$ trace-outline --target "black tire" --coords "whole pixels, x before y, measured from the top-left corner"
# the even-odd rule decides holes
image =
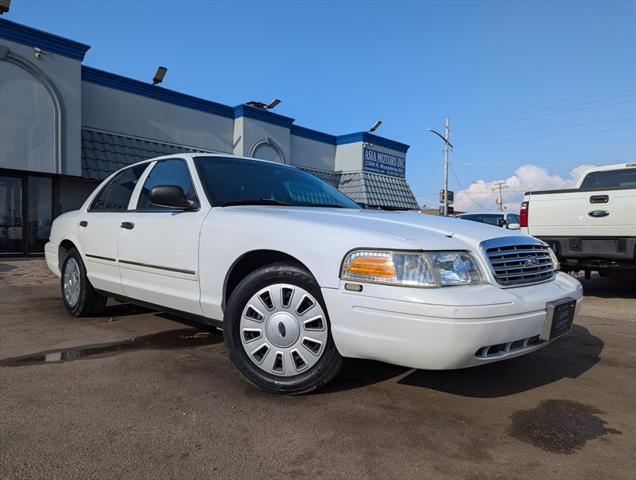
[[[103,311],[107,300],[107,296],[102,295],[95,290],[88,279],[85,267],[80,254],[74,247],[68,250],[62,264],[60,283],[63,302],[68,313],[77,317],[97,315]],[[64,285],[65,273],[72,258],[75,261],[79,269],[79,295],[77,300],[73,305],[68,301],[65,292]]]
[[[260,389],[274,393],[294,395],[308,393],[325,385],[332,380],[342,367],[343,359],[338,352],[331,336],[331,326],[320,288],[311,274],[303,268],[287,263],[275,263],[261,268],[247,275],[233,291],[228,301],[224,316],[224,342],[233,363],[248,381]],[[260,290],[268,286],[281,283],[295,285],[309,292],[320,304],[326,318],[328,337],[323,353],[317,362],[306,371],[292,376],[282,377],[265,372],[252,362],[244,348],[241,340],[240,323],[244,308],[251,297]]]

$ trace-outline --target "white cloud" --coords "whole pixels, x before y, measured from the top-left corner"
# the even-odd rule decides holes
[[[572,188],[581,174],[594,165],[580,165],[571,170],[568,178],[563,178],[558,175],[550,175],[547,169],[530,164],[526,164],[517,168],[512,176],[504,179],[489,180],[479,180],[473,183],[467,188],[456,193],[454,205],[456,211],[496,210],[498,206],[496,202],[499,192],[492,189],[496,182],[503,181],[508,188],[503,188],[504,205],[507,211],[518,212],[525,191]]]

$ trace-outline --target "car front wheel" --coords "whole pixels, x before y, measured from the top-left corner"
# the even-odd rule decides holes
[[[308,271],[290,264],[274,264],[257,270],[246,277],[236,288],[229,299],[224,320],[224,336],[227,349],[234,364],[250,382],[267,391],[278,393],[297,394],[306,393],[324,385],[332,379],[341,368],[342,360],[331,337],[329,320],[319,286]]]

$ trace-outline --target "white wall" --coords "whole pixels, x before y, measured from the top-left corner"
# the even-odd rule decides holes
[[[336,146],[331,144],[321,142],[294,135],[290,136],[291,162],[293,165],[312,168],[321,170],[334,171],[335,167],[336,150]]]
[[[260,143],[267,140],[275,145],[281,152],[285,163],[290,163],[290,135],[289,128],[279,126],[251,118],[241,117],[235,120],[234,137],[234,152],[236,155],[249,156],[255,146]]]
[[[79,61],[61,55],[45,52],[41,59],[36,58],[32,47],[0,38],[0,46],[7,47],[9,51],[8,57],[0,61],[0,92],[4,93],[0,106],[0,116],[5,134],[0,138],[0,167],[50,173],[62,173],[70,175],[81,175],[81,66]],[[62,112],[59,136],[55,135],[56,129],[49,110],[53,104],[50,94],[44,86],[48,84],[53,86]],[[27,101],[26,109],[15,118],[16,102]],[[61,153],[60,166],[56,162],[58,149]],[[51,153],[51,142],[55,151]],[[12,95],[21,95],[14,99]],[[12,134],[5,133],[10,129]],[[27,65],[21,66],[14,63]]]
[[[102,130],[201,149],[232,153],[233,119],[183,107],[84,81],[82,85],[82,124],[86,127]]]

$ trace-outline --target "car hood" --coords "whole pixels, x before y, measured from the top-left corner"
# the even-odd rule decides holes
[[[301,223],[312,229],[320,227],[325,231],[336,228],[341,233],[349,233],[356,237],[367,235],[376,238],[381,237],[404,241],[414,240],[418,244],[421,239],[431,240],[435,237],[443,237],[466,241],[473,244],[489,239],[501,237],[523,235],[518,232],[480,223],[448,217],[440,217],[423,214],[417,212],[330,208],[263,206],[236,206],[223,208],[224,214],[266,217],[272,226],[284,223]]]

